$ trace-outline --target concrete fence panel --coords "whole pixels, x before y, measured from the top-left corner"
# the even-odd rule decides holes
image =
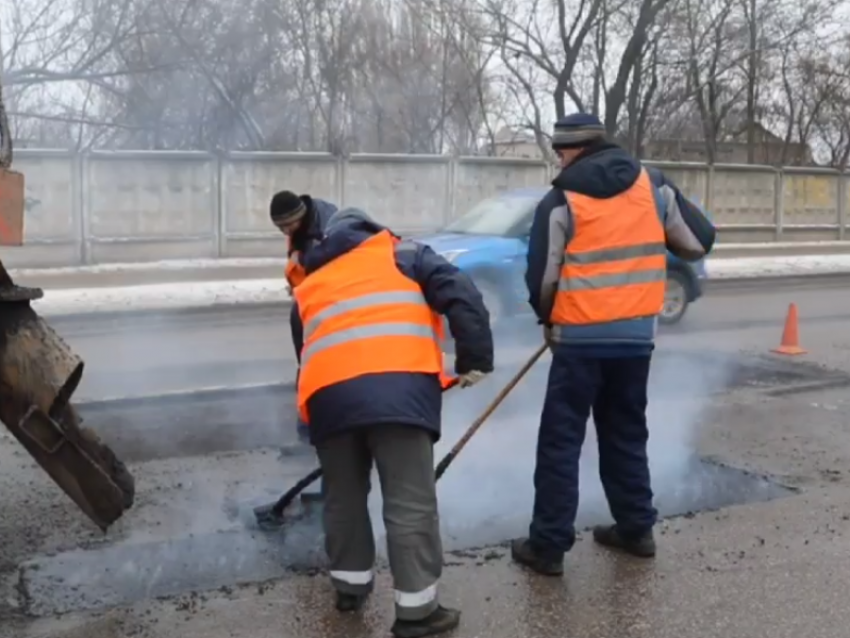
[[[454,163],[453,183],[450,189],[451,205],[448,212],[451,219],[455,219],[469,210],[479,201],[505,191],[517,188],[547,186],[550,178],[549,166],[545,163],[531,160],[476,157],[462,157]]]
[[[834,240],[838,238],[838,217],[840,194],[840,175],[836,171],[805,169],[787,169],[783,176],[782,200],[779,208],[781,214],[778,234],[785,240]]]
[[[155,254],[157,259],[204,257],[216,255],[216,231],[218,212],[217,166],[214,158],[204,153],[95,152],[89,155],[83,165],[84,200],[88,249],[92,262],[117,261],[145,261]]]
[[[429,230],[440,226],[444,218],[447,205],[450,159],[444,156],[411,155],[354,154],[344,166],[343,204],[363,209],[380,222],[388,225],[398,232],[409,233]]]
[[[220,255],[230,257],[255,256],[281,256],[284,249],[281,234],[272,226],[269,215],[269,203],[275,192],[289,190],[299,194],[307,194],[338,203],[341,193],[340,162],[331,155],[324,153],[232,153],[222,160],[220,171],[221,235]]]
[[[15,169],[25,175],[25,199],[24,246],[5,250],[3,258],[10,267],[23,266],[33,263],[61,266],[79,262],[82,257],[80,253],[83,231],[81,222],[80,195],[80,185],[77,173],[79,166],[74,154],[66,151],[34,151],[22,150],[15,153]]]
[[[770,241],[775,238],[777,213],[777,194],[779,190],[777,171],[753,166],[718,166],[714,168],[711,178],[710,206],[716,222],[720,226],[723,239],[727,241]]]
[[[667,178],[674,182],[686,196],[704,207],[710,207],[710,172],[707,166],[701,164],[685,163],[679,164],[667,162],[648,162],[648,164],[661,170]]]
[[[274,191],[286,189],[327,199],[341,206],[359,206],[401,233],[432,231],[465,213],[480,200],[514,188],[547,186],[553,170],[545,162],[512,158],[499,158],[357,154],[345,159],[322,153],[235,153],[221,157],[199,152],[96,152],[79,155],[66,151],[29,149],[17,152],[15,168],[26,175],[25,246],[6,249],[2,258],[13,268],[219,256],[280,256],[283,249],[282,237],[268,222],[268,203]],[[850,194],[850,176],[826,169],[751,166],[648,162],[664,171],[686,194],[710,209],[724,241],[794,241],[845,238],[850,221],[847,211]]]

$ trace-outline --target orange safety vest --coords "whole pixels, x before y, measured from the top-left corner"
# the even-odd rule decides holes
[[[287,237],[288,247],[288,260],[285,269],[285,278],[293,290],[302,283],[306,276],[306,272],[300,261],[301,253],[296,250],[290,250],[291,244],[291,239]]]
[[[585,325],[656,316],[662,311],[666,282],[666,256],[665,231],[659,215],[652,184],[646,170],[642,169],[639,179],[626,191],[615,197],[599,199],[572,192],[565,193],[571,211],[574,233],[566,248],[560,279],[550,320],[556,325]]]
[[[423,373],[439,375],[442,387],[447,388],[453,379],[443,373],[443,354],[439,345],[443,332],[441,319],[428,305],[418,284],[399,272],[395,262],[394,248],[399,241],[387,231],[381,231],[352,250],[317,269],[293,291],[304,329],[304,335],[297,395],[299,415],[308,424],[307,401],[320,389],[364,375],[397,372]]]

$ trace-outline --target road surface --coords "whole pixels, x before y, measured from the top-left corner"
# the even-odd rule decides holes
[[[713,479],[694,464],[693,454],[773,479],[797,490],[793,495],[669,519],[658,526],[659,558],[643,563],[596,549],[586,535],[569,556],[564,579],[543,579],[514,567],[497,541],[522,531],[529,511],[534,428],[542,392],[539,377],[527,383],[448,472],[440,488],[444,527],[449,527],[443,599],[465,610],[458,638],[628,637],[845,638],[850,617],[844,598],[850,584],[850,430],[845,426],[850,416],[850,295],[837,291],[790,290],[781,292],[712,296],[695,305],[685,324],[661,335],[650,411],[655,488],[668,510],[723,505],[723,495],[743,500],[777,496],[757,480],[731,471]],[[308,552],[319,540],[315,527],[298,528],[282,544],[242,530],[251,505],[270,499],[313,465],[309,456],[281,457],[278,449],[236,446],[199,456],[177,449],[167,424],[156,429],[160,448],[132,465],[140,486],[137,506],[103,538],[7,440],[0,444],[4,514],[0,519],[0,572],[7,588],[0,592],[0,635],[18,638],[279,638],[385,637],[393,605],[386,570],[381,571],[378,590],[363,616],[337,617],[326,578],[305,573],[320,559]],[[284,381],[293,374],[286,316],[198,316],[155,326],[128,326],[120,332],[57,323],[58,328],[86,359],[88,370],[81,396],[115,396],[239,383]],[[767,364],[762,357],[778,343],[789,301],[799,304],[802,344],[810,354]],[[445,409],[450,440],[495,390],[488,387],[454,395]],[[583,473],[582,521],[589,523],[607,517],[591,465]],[[500,351],[500,361],[509,373],[529,352],[536,336],[532,333]],[[502,533],[483,549],[467,549],[477,533]],[[246,421],[243,432],[248,436],[257,425]],[[118,606],[96,610],[104,601]]]
[[[86,372],[76,398],[95,399],[120,396],[140,396],[208,387],[294,381],[295,368],[286,309],[248,308],[213,312],[201,311],[178,315],[168,314],[160,317],[122,318],[82,323],[64,318],[50,321],[86,362]],[[809,335],[818,325],[850,319],[850,297],[839,288],[822,291],[801,287],[755,295],[751,289],[734,293],[713,292],[691,307],[681,325],[661,330],[660,347],[679,347],[684,344],[715,346],[712,334],[731,331],[742,335],[749,331],[781,327],[790,301],[798,303],[801,319]],[[535,322],[529,318],[517,320],[499,335],[500,353],[505,352],[504,362],[518,361],[535,347],[539,334]]]

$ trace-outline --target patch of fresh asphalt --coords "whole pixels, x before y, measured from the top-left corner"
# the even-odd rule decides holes
[[[169,541],[101,543],[94,547],[37,558],[20,566],[20,592],[24,609],[34,614],[95,607],[211,585],[261,580],[305,569],[315,569],[321,558],[315,551],[319,535],[316,518],[308,518],[288,531],[283,541],[243,530],[173,536]],[[246,390],[221,390],[202,395],[80,404],[83,415],[119,452],[141,461],[208,454],[231,449],[277,446],[293,451],[299,449],[292,436],[292,389],[284,384]],[[132,341],[147,333],[149,341],[133,346],[142,355],[162,338],[167,351],[201,333],[186,349],[196,358],[190,365],[202,367],[207,363],[197,360],[200,343],[210,350],[225,350],[219,357],[235,369],[254,359],[257,347],[267,350],[273,339],[288,340],[287,317],[269,310],[260,323],[252,312],[198,314],[174,321],[175,317],[148,317],[146,321],[159,321],[159,329],[119,321],[119,330],[102,332],[96,321],[81,341],[102,342],[99,347],[108,352],[116,339]],[[793,393],[849,383],[846,375],[798,361],[743,358],[707,352],[672,352],[661,350],[657,354],[653,370],[699,367],[705,392],[720,393],[729,388],[746,388],[767,393]],[[788,301],[796,300],[808,322],[850,316],[848,305],[835,296],[805,289],[793,295],[772,293],[758,298],[735,296],[707,297],[692,308],[682,329],[726,329],[730,325],[781,325]],[[740,502],[750,502],[781,496],[785,491],[766,480],[691,460],[688,481],[659,485],[658,508],[668,516]],[[445,547],[455,550],[498,542],[524,531],[525,514],[473,528],[448,526]],[[688,386],[688,381],[666,373],[663,385],[652,392],[660,400]],[[506,419],[527,418],[527,403],[520,400],[504,404],[500,415]],[[582,510],[582,525],[608,519],[602,507]],[[528,383],[542,387],[545,366],[538,366]],[[515,366],[511,359],[494,377],[511,375]],[[529,345],[539,340],[539,328],[529,333]],[[127,363],[127,369],[147,365],[144,359]],[[236,511],[222,502],[222,517]],[[91,590],[83,586],[83,580],[91,581]],[[252,437],[244,438],[247,423]],[[68,335],[72,344],[80,336]]]
[[[247,528],[176,536],[167,540],[114,544],[106,543],[27,561],[19,567],[21,603],[28,614],[39,615],[120,605],[147,598],[232,586],[313,571],[322,567],[322,538],[318,512],[293,511],[291,524],[281,533],[266,533]],[[137,410],[142,429],[133,437],[127,434],[133,423],[132,417],[110,427],[108,418],[97,425],[103,437],[121,451],[146,459],[185,454],[204,454],[227,448],[247,421],[228,418],[256,402],[277,401],[277,413],[292,415],[291,389],[280,386],[269,392],[259,389],[223,392],[217,397],[171,397],[161,401],[143,400],[83,404],[80,409],[90,420]],[[656,488],[656,504],[662,516],[671,517],[743,503],[770,500],[793,492],[765,478],[691,457],[677,481],[664,482]],[[745,387],[761,391],[787,390],[826,381],[847,383],[850,376],[805,363],[748,357],[735,358],[707,353],[659,353],[658,369],[698,364],[702,370],[718,369],[716,378],[704,377],[713,392]],[[510,511],[496,520],[489,519],[473,526],[444,521],[446,550],[461,553],[471,548],[499,544],[526,531],[527,513]],[[208,436],[179,436],[168,435],[168,421],[182,413],[182,424],[204,423]],[[594,505],[582,507],[579,524],[583,526],[607,521],[608,514],[603,500],[593,499]],[[222,515],[235,523],[250,521],[250,508],[260,503],[236,504],[222,501]],[[152,424],[165,429],[155,437],[170,436],[168,445],[143,452],[144,428]],[[520,401],[501,416],[511,420],[513,411],[527,409]],[[291,431],[293,425],[283,417],[276,426]],[[191,419],[193,409],[205,414],[204,419]],[[258,439],[254,445],[268,445],[268,439]],[[664,392],[677,393],[681,388],[667,387]],[[282,402],[288,391],[289,403]]]
[[[295,386],[290,383],[280,383],[121,399],[77,403],[77,407],[86,425],[92,428],[125,460],[136,462],[184,456],[196,456],[228,451],[242,451],[266,447],[299,448],[295,435]],[[693,390],[691,375],[670,374],[676,370],[700,370],[700,393],[713,394],[735,388],[750,388],[789,393],[850,385],[850,376],[805,362],[778,360],[766,357],[743,357],[707,352],[682,351],[659,351],[654,357],[651,381],[651,396],[660,400],[682,396]],[[498,412],[502,418],[522,417],[527,408],[525,402],[508,400]],[[546,384],[547,366],[539,365],[530,371],[524,383],[532,387],[542,387]],[[506,382],[519,364],[505,366],[494,374],[488,389]],[[475,399],[480,392],[475,388],[464,396]],[[451,405],[453,397],[448,397],[447,406]],[[480,395],[482,405],[488,398]]]
[[[154,542],[108,546],[90,550],[77,550],[26,562],[19,569],[19,591],[24,612],[36,616],[118,606],[146,599],[221,588],[314,572],[324,566],[320,512],[314,511],[300,517],[296,515],[288,526],[279,532],[271,533],[247,530],[195,535]],[[792,493],[790,489],[774,484],[765,478],[693,459],[685,484],[661,486],[656,495],[656,505],[662,517],[689,516],[698,511],[712,510],[735,504],[768,500]],[[460,553],[482,546],[498,544],[525,532],[527,520],[523,512],[477,528],[466,529],[444,538],[445,551]],[[587,526],[607,521],[606,513],[600,509],[582,511],[578,525]]]

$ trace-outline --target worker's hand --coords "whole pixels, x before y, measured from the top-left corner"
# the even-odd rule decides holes
[[[546,344],[551,348],[552,344],[552,327],[544,325],[543,328],[543,337]]]
[[[470,387],[474,385],[486,377],[486,373],[479,371],[470,371],[470,372],[463,374],[459,376],[459,384],[461,388],[466,388]]]
[[[287,294],[287,295],[292,296],[293,290],[292,286],[289,284],[287,284],[285,289]]]

